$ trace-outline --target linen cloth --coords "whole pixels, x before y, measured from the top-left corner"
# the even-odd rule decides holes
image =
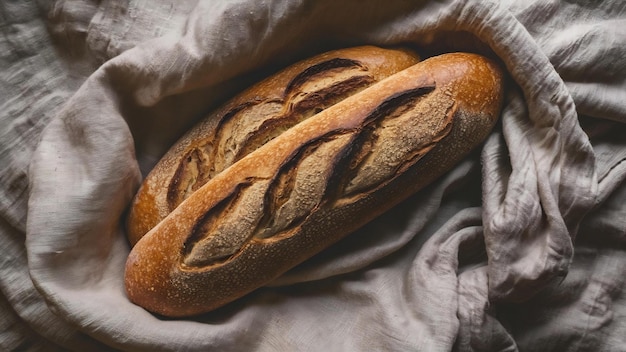
[[[14,350],[366,351],[623,351],[626,345],[626,78],[626,5],[621,1],[366,1],[165,1],[43,1],[1,2],[0,141],[0,231],[1,349]],[[329,49],[362,44],[412,46],[425,57],[443,52],[465,50],[496,57],[508,74],[506,97],[500,122],[485,144],[435,183],[334,246],[239,301],[195,319],[161,319],[130,303],[123,292],[123,266],[129,250],[123,227],[125,211],[140,182],[167,149],[186,129],[225,99],[261,77],[300,58]]]

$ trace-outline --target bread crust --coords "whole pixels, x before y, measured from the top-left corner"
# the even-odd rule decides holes
[[[190,316],[210,311],[234,300],[266,284],[288,270],[342,238],[419,190],[447,171],[487,137],[499,116],[502,98],[502,72],[493,62],[479,55],[464,53],[450,53],[431,58],[400,71],[298,123],[222,170],[180,203],[136,243],[128,258],[125,279],[128,296],[134,302],[152,312],[173,317]],[[165,157],[175,159],[172,153]]]

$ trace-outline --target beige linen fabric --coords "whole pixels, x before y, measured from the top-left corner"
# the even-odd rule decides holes
[[[619,0],[590,4],[574,1],[329,1],[89,1],[5,2],[0,7],[2,15],[1,100],[0,173],[1,312],[0,349],[132,350],[250,351],[501,351],[620,351],[626,343],[626,201],[626,75],[626,8]],[[124,213],[142,178],[177,137],[217,104],[263,75],[301,57],[332,48],[361,44],[413,46],[426,56],[448,51],[469,50],[496,56],[508,73],[507,95],[501,121],[484,145],[434,184],[333,247],[243,299],[195,319],[161,319],[130,303],[123,292],[123,267],[129,248],[123,229]]]

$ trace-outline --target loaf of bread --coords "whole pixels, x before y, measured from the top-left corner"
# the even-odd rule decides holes
[[[132,248],[126,267],[125,280],[128,297],[135,303],[154,313],[172,317],[195,315],[213,310],[258,288],[342,238],[419,190],[447,171],[487,137],[499,116],[502,97],[502,74],[495,63],[479,55],[464,53],[443,54],[415,64],[416,57],[405,52],[366,47],[330,53],[292,66],[236,97],[181,139],[147,177],[132,205],[128,225]],[[341,58],[346,52],[360,57]]]

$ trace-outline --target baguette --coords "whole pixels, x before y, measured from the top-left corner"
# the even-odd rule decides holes
[[[261,143],[256,143],[255,148],[213,174],[207,182],[175,202],[169,213],[159,219],[135,244],[127,260],[125,276],[126,289],[130,300],[152,312],[171,317],[191,316],[216,309],[258,288],[347,235],[425,186],[447,171],[487,137],[499,117],[502,99],[502,73],[495,63],[479,55],[464,53],[450,53],[430,58],[400,71],[338,101],[307,118],[299,120]],[[178,153],[187,149],[192,142],[188,140],[173,148]],[[135,207],[147,206],[134,202]]]

